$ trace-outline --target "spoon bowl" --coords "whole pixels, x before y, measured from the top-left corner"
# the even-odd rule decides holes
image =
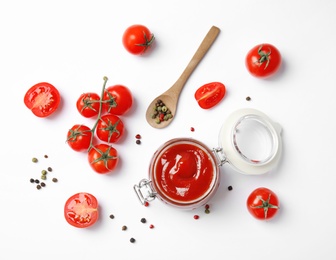
[[[183,72],[174,84],[166,91],[162,94],[156,97],[150,104],[147,109],[146,114],[146,119],[149,124],[153,127],[159,129],[167,127],[173,120],[176,115],[178,101],[181,92],[188,79],[199,63],[203,58],[217,37],[220,31],[219,27],[212,26],[200,45],[192,58],[187,66]],[[161,121],[158,123],[156,118],[153,116],[156,105],[158,100],[161,100],[170,111],[172,115],[171,119]]]

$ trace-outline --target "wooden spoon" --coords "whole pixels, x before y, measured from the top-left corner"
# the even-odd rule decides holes
[[[176,110],[179,97],[182,90],[185,84],[192,73],[202,59],[205,55],[217,37],[220,31],[220,29],[214,26],[212,26],[200,45],[196,52],[183,72],[174,84],[168,90],[157,97],[152,101],[148,108],[146,112],[146,119],[149,124],[153,127],[158,129],[163,128],[169,125],[172,121],[176,115]],[[153,114],[156,104],[157,100],[161,100],[170,111],[173,117],[165,121],[162,121],[159,123],[156,122],[156,118],[153,118]]]

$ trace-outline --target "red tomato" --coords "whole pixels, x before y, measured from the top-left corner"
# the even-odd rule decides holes
[[[78,228],[85,228],[93,225],[97,220],[99,215],[98,208],[98,202],[96,198],[92,195],[88,193],[81,192],[73,195],[66,202],[64,208],[64,215],[67,222],[71,225]]]
[[[83,93],[78,99],[76,103],[77,109],[81,115],[87,118],[90,118],[98,115],[100,107],[100,97],[98,94],[94,93]]]
[[[118,141],[123,135],[124,131],[124,125],[122,121],[118,116],[110,114],[105,114],[107,115],[102,116],[100,120],[98,122],[96,130],[97,137],[101,140],[110,143],[114,143]]]
[[[69,130],[67,134],[67,142],[70,147],[74,150],[77,151],[81,151],[88,150],[89,147],[91,142],[92,137],[92,133],[90,128],[84,125],[77,125],[79,124],[75,125],[70,129]]]
[[[225,85],[219,82],[212,82],[202,86],[197,89],[194,96],[200,107],[204,109],[208,109],[213,107],[219,103],[222,100],[226,93],[226,90]]]
[[[260,220],[265,220],[273,218],[277,213],[279,208],[279,201],[277,195],[272,191],[266,188],[262,187],[255,189],[249,196],[247,200],[247,207],[249,212],[256,218]]]
[[[133,102],[133,97],[131,91],[126,87],[122,85],[116,85],[108,87],[104,92],[103,105],[104,110],[111,114],[120,115],[122,115],[129,111],[132,106]]]
[[[131,53],[131,54],[138,55],[145,53],[150,46],[151,46],[155,39],[154,35],[150,32],[148,28],[142,25],[137,24],[131,26],[126,29],[124,33],[122,38],[122,42],[127,51]]]
[[[61,99],[60,95],[58,91],[54,86],[50,84],[45,82],[40,83],[36,84],[29,89],[26,93],[24,97],[24,102],[27,107],[33,112],[33,114],[39,117],[46,117],[50,115],[56,111],[60,103]]]
[[[88,153],[88,160],[93,170],[100,174],[105,174],[114,170],[116,167],[118,163],[119,159],[118,154],[116,149],[106,144],[100,144],[93,146]]]
[[[280,67],[282,59],[280,53],[276,47],[270,44],[264,43],[265,44],[260,44],[252,48],[248,53],[245,60],[245,64],[248,70],[252,75],[256,77],[263,78],[268,77],[276,73]]]

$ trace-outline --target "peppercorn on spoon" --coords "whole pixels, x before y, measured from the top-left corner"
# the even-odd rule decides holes
[[[175,83],[166,91],[160,95],[155,98],[151,103],[147,109],[146,114],[146,120],[152,127],[160,129],[165,127],[169,125],[172,121],[176,115],[177,106],[180,94],[188,79],[207,52],[217,37],[220,31],[219,27],[212,26],[200,45],[192,58],[185,69]],[[164,107],[164,111],[157,111],[157,104],[160,99],[161,103],[160,110],[163,105]]]

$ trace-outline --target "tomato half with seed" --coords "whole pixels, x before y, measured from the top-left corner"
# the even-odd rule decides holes
[[[90,165],[94,171],[100,174],[105,174],[110,172],[114,170],[116,167],[119,161],[118,153],[116,149],[113,147],[109,145],[105,144],[99,144],[94,146],[93,146],[88,153],[88,160]]]
[[[122,37],[122,41],[123,45],[128,52],[135,55],[139,55],[144,54],[153,43],[155,38],[154,36],[146,26],[138,24],[136,24],[127,28],[124,33]]]
[[[66,140],[69,146],[74,150],[79,152],[80,151],[84,151],[88,150],[89,147],[91,142],[92,136],[92,132],[90,128],[84,125],[80,125],[76,124],[72,128],[68,130],[67,136],[67,140]]]
[[[103,109],[108,113],[118,115],[123,115],[128,112],[131,108],[133,104],[133,96],[130,90],[130,89],[123,85],[115,85],[109,87],[105,89],[103,99]]]
[[[97,222],[99,216],[98,203],[96,197],[88,193],[83,192],[72,195],[66,202],[64,208],[64,215],[67,222],[71,225],[78,228],[86,228],[91,226]]]
[[[114,143],[120,140],[124,133],[124,124],[123,122],[118,116],[110,114],[105,114],[107,115],[102,116],[98,122],[96,130],[97,137],[101,140],[110,143]]]
[[[213,107],[219,103],[224,97],[226,93],[226,90],[225,85],[220,82],[212,82],[204,85],[198,88],[195,93],[194,96],[200,107],[204,109],[208,109]]]
[[[247,208],[251,215],[260,220],[268,220],[272,218],[278,213],[279,207],[279,200],[276,194],[268,188],[261,187],[256,189],[249,195],[249,196],[247,200]]]
[[[265,43],[257,45],[250,50],[247,54],[245,60],[245,64],[250,74],[256,77],[261,78],[265,78],[270,76],[276,73],[279,69],[281,65],[282,59],[281,55],[278,49],[274,46],[270,44]]]
[[[36,84],[29,89],[26,93],[24,97],[24,102],[27,107],[33,112],[33,114],[39,117],[45,117],[49,116],[55,112],[59,106],[61,99],[59,92],[54,86],[49,83],[45,82],[40,83]]]
[[[100,97],[98,94],[94,93],[85,93],[81,94],[76,103],[76,106],[79,113],[83,116],[87,118],[89,118],[97,116],[99,112],[100,106]]]

